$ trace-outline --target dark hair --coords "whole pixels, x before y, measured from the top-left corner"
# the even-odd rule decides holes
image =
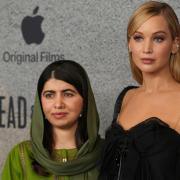
[[[51,63],[47,66],[42,73],[38,81],[38,93],[40,98],[44,85],[49,79],[53,78],[64,81],[74,86],[82,97],[83,99],[83,108],[82,115],[78,120],[78,125],[76,131],[75,137],[76,143],[77,148],[80,148],[88,138],[87,129],[87,120],[86,122],[87,116],[87,107],[88,91],[87,76],[85,71],[80,64],[70,60],[62,60]],[[49,152],[51,154],[53,149],[53,145],[54,141],[53,142],[52,128],[51,124],[44,118],[44,132],[43,143],[44,146]],[[39,174],[43,175],[43,173],[39,173],[39,168],[37,172],[36,167],[36,166],[40,166],[36,163],[34,163],[33,166],[35,171]]]

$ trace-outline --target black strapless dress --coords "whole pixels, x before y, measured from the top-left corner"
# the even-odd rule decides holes
[[[110,127],[106,133],[106,139],[102,161],[100,180],[105,180],[180,180],[180,134],[171,128],[163,121],[156,117],[151,117],[147,119],[128,130],[124,130],[122,126],[116,123],[117,116],[124,96],[127,91],[128,90],[135,87],[126,87],[119,96],[116,102],[113,121]]]

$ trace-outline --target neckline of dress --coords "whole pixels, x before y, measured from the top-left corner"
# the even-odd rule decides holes
[[[138,123],[127,129],[124,128],[121,123],[120,123],[116,121],[116,124],[120,127],[123,132],[127,134],[133,131],[135,131],[135,130],[140,128],[144,126],[145,125],[153,123],[157,123],[161,125],[170,129],[171,129],[177,133],[179,132],[177,132],[168,125],[170,124],[168,124],[159,118],[155,116],[153,116],[148,118],[147,118],[139,123]]]
[[[118,116],[117,115],[115,123],[120,127],[123,132],[127,134],[141,127],[142,126],[146,125],[147,123],[151,123],[155,122],[160,124],[161,125],[165,126],[170,129],[174,131],[178,134],[180,135],[180,133],[178,133],[175,129],[171,128],[169,124],[164,121],[160,118],[156,116],[152,116],[144,119],[144,120],[139,123],[138,123],[127,129],[124,128],[121,123],[117,121]],[[125,95],[126,95],[127,91],[131,89],[139,88],[139,86],[128,86],[125,91],[125,93],[123,93],[123,97],[121,97],[120,107],[119,109],[119,113],[120,113],[122,105],[123,100]]]

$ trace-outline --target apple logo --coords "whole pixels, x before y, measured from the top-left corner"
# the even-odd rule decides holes
[[[24,39],[27,44],[35,43],[36,44],[41,44],[44,38],[45,34],[42,32],[41,25],[44,18],[42,16],[36,15],[39,9],[38,5],[34,10],[32,16],[27,16],[22,20],[21,27],[22,34]]]

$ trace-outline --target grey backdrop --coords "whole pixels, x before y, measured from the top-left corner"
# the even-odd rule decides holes
[[[26,54],[33,54],[45,52],[52,54],[56,54],[61,58],[74,60],[80,63],[88,72],[94,92],[101,120],[100,133],[104,136],[104,131],[110,123],[112,119],[113,109],[116,97],[123,87],[135,83],[132,79],[128,59],[128,55],[126,45],[126,30],[128,18],[138,5],[146,1],[140,0],[51,0],[40,0],[42,1],[30,0],[26,1],[22,0],[0,0],[0,172],[1,172],[4,161],[9,151],[16,143],[29,138],[31,107],[33,104],[37,80],[43,68],[52,61],[48,58],[33,62],[24,62],[20,63],[17,59]],[[40,6],[37,14],[43,16],[44,20],[42,24],[42,29],[45,34],[45,37],[41,45],[31,44],[29,45],[25,43],[21,32],[21,23],[24,17],[28,15],[31,16],[36,6]],[[180,0],[166,0],[175,10],[180,18]],[[8,55],[9,55],[17,58],[9,60]],[[27,119],[27,123],[24,122],[24,115]],[[24,125],[26,128],[19,128]]]

